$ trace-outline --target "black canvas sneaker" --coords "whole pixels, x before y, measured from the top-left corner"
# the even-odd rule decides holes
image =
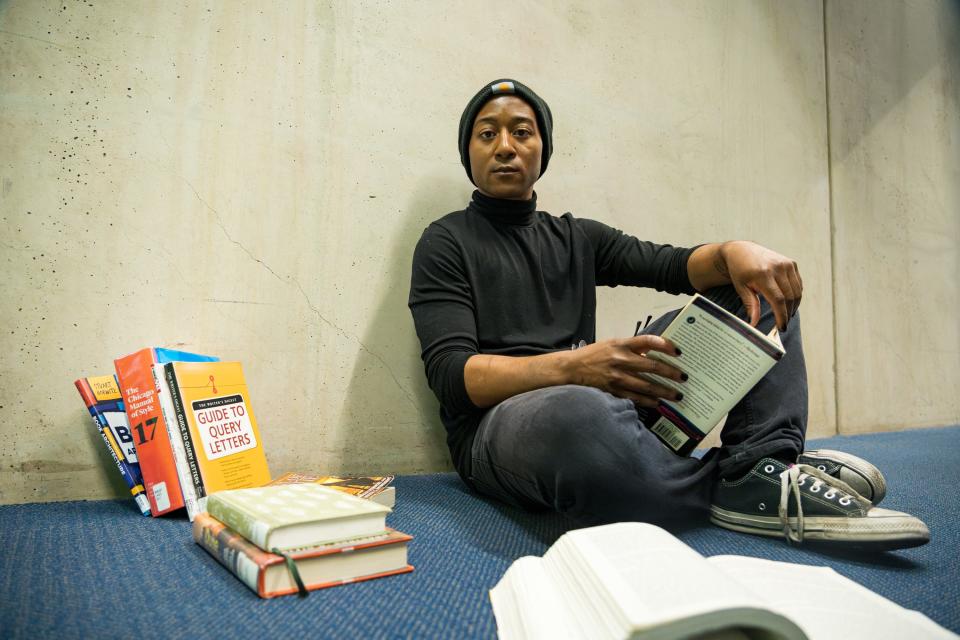
[[[767,536],[783,536],[793,543],[808,541],[828,542],[835,545],[880,550],[907,548],[923,545],[929,541],[929,530],[923,522],[909,514],[876,507],[846,483],[814,467],[802,464],[789,466],[775,459],[763,458],[746,475],[736,480],[721,480],[717,486],[711,511],[711,522],[726,529]]]
[[[843,452],[825,449],[802,452],[796,463],[812,466],[828,474],[845,482],[861,495],[869,500],[875,505],[879,504],[886,494],[886,483],[884,477],[877,467],[863,459]]]

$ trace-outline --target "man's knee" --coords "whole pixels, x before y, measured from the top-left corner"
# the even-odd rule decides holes
[[[576,385],[565,385],[551,388],[549,393],[542,399],[535,421],[543,426],[552,442],[560,449],[568,451],[584,445],[584,441],[607,437],[606,434],[625,419],[636,421],[635,410],[629,401],[618,398],[596,388]],[[623,416],[625,411],[634,416]]]
[[[497,405],[483,421],[479,435],[497,459],[520,459],[528,466],[546,469],[555,465],[561,457],[573,455],[589,447],[591,439],[607,439],[605,435],[618,419],[617,411],[631,410],[636,421],[636,413],[631,403],[594,388],[575,385],[565,385],[536,390],[515,396]]]
[[[518,395],[497,405],[485,419],[478,435],[492,456],[500,461],[511,460],[538,473],[551,474],[565,463],[575,459],[590,466],[590,457],[609,455],[601,451],[615,445],[620,433],[638,424],[636,411],[631,403],[594,388],[575,385],[565,385],[546,388]]]
[[[551,388],[551,392],[542,397],[536,414],[530,421],[531,431],[519,440],[525,445],[523,454],[531,468],[536,469],[539,475],[548,476],[560,473],[593,477],[600,469],[613,463],[614,459],[627,448],[623,438],[633,439],[639,424],[636,412],[632,403],[591,387],[569,385]]]

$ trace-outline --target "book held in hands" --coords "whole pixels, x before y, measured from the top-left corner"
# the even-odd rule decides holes
[[[911,638],[952,638],[956,637],[920,613],[902,607],[826,567],[818,567],[729,555],[705,558],[660,527],[644,523],[626,522],[571,531],[563,535],[541,558],[528,556],[516,560],[489,594],[501,640],[548,638],[588,639],[593,638],[659,640],[721,638],[763,638],[767,640],[867,640]]]
[[[660,399],[657,409],[660,416],[649,428],[664,444],[680,455],[688,455],[722,419],[783,356],[785,352],[775,329],[767,336],[698,293],[682,309],[660,336],[672,342],[683,355],[675,357],[656,351],[647,351],[646,356],[674,366],[688,375],[688,380],[681,383],[652,374],[640,374],[647,379],[682,393],[684,398],[679,401]]]

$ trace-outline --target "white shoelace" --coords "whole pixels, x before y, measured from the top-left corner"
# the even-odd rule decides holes
[[[804,517],[800,491],[800,487],[810,478],[814,481],[810,489],[815,493],[819,492],[819,488],[825,485],[829,488],[823,495],[829,499],[833,498],[827,494],[841,494],[837,501],[845,506],[854,500],[871,503],[846,483],[812,466],[801,464],[794,464],[780,474],[781,486],[781,493],[778,511],[784,534],[787,540],[794,543],[802,543],[804,532]],[[797,508],[795,529],[791,525],[788,513],[789,499],[792,492]]]

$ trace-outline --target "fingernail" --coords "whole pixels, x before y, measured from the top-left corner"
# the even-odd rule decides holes
[[[676,399],[678,401],[682,401],[684,396],[684,394],[682,393],[678,393]]]
[[[688,374],[684,373],[681,373],[680,377],[682,381],[687,381],[689,377]]]

